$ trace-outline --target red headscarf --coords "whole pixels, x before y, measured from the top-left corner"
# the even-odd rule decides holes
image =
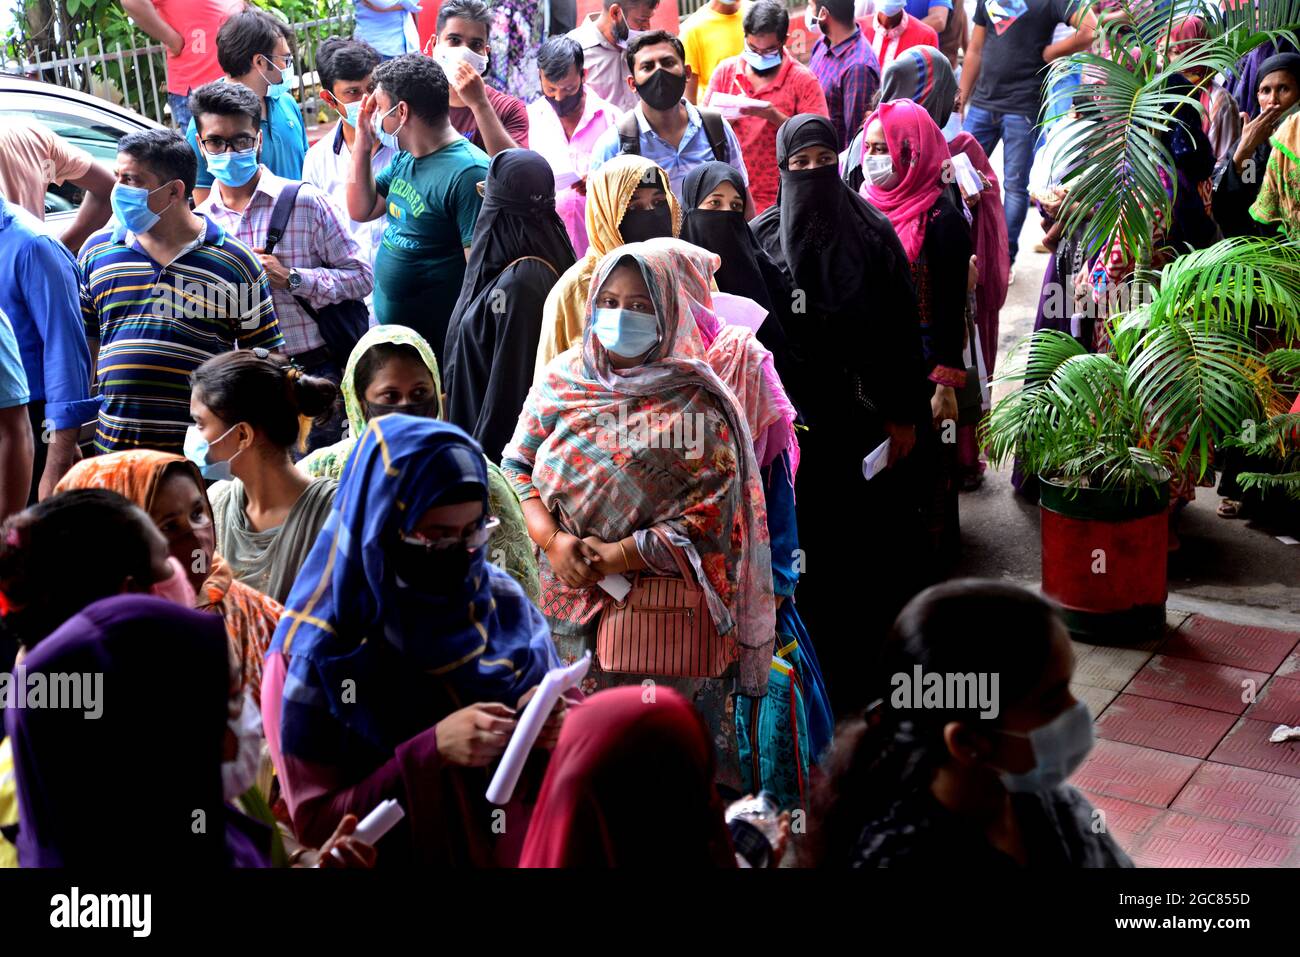
[[[701,719],[683,695],[663,686],[647,690],[639,685],[600,691],[570,712],[549,764],[522,851],[520,867],[735,867],[734,853],[714,784],[714,749]]]
[[[949,158],[949,147],[938,126],[923,107],[911,100],[898,100],[882,104],[864,123],[864,132],[876,118],[881,121],[895,170],[901,179],[888,189],[877,186],[868,178],[861,187],[860,194],[890,219],[909,259],[914,262],[920,254],[925,234],[926,217],[944,188],[941,176],[943,162]]]

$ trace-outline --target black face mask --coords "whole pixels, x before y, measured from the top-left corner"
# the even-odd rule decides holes
[[[428,548],[422,545],[405,542],[400,538],[386,549],[386,555],[394,573],[402,582],[429,595],[442,596],[452,595],[465,589],[472,558],[470,551],[464,543],[441,549]]]
[[[558,116],[564,117],[570,115],[577,110],[583,99],[585,90],[580,86],[573,94],[557,100],[549,96],[545,97],[547,103],[551,106]]]
[[[637,94],[650,107],[657,110],[667,110],[679,103],[684,94],[686,83],[686,75],[669,72],[660,67],[644,81],[636,85]]]
[[[655,238],[670,238],[672,234],[672,218],[669,204],[666,202],[652,210],[630,209],[626,211],[618,229],[625,243],[640,242]]]
[[[437,401],[431,398],[420,402],[415,402],[391,405],[371,402],[365,403],[369,419],[371,419],[390,414],[403,414],[421,418],[436,418],[437,408]]]

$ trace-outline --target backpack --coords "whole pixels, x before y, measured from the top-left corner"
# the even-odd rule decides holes
[[[699,111],[703,127],[715,160],[729,164],[731,157],[730,147],[726,136],[724,121],[721,113],[715,110],[701,108]],[[620,153],[635,155],[640,155],[639,125],[635,111],[629,111],[620,120],[617,127],[620,145]]]
[[[317,309],[301,297],[295,296],[295,300],[317,324],[331,358],[340,370],[345,369],[352,350],[359,339],[369,329],[369,311],[363,301],[353,299],[327,305]],[[265,253],[270,255],[284,234],[292,215],[298,193],[303,183],[295,182],[283,189],[274,204],[265,242]]]

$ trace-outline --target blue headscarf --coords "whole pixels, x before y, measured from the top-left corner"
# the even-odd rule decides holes
[[[455,705],[494,700],[511,706],[558,661],[545,619],[510,576],[487,561],[488,546],[475,550],[463,588],[438,596],[398,581],[384,552],[398,531],[410,532],[424,513],[454,489],[478,485],[487,510],[487,475],[482,450],[463,430],[447,422],[403,415],[388,415],[371,420],[345,464],[332,511],[294,584],[270,648],[289,657],[281,722],[283,752],[308,760],[360,767],[392,754],[394,748],[446,716],[448,699]]]

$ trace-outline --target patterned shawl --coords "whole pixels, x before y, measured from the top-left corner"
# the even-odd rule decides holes
[[[538,497],[568,532],[613,542],[634,533],[638,549],[652,567],[665,571],[675,566],[649,528],[662,525],[672,540],[684,550],[705,590],[718,631],[734,636],[739,650],[739,690],[756,697],[765,694],[774,636],[774,603],[764,497],[749,427],[735,397],[709,365],[682,277],[687,262],[680,251],[647,242],[623,246],[601,260],[591,281],[588,308],[611,271],[627,256],[640,267],[659,319],[660,342],[641,365],[620,372],[612,369],[608,354],[588,325],[580,345],[555,358],[532,388],[514,438],[503,454],[503,469],[525,500]],[[573,596],[575,603],[603,604],[604,592],[586,588]],[[544,588],[566,589],[543,565]]]
[[[548,362],[581,340],[587,317],[587,300],[591,279],[601,258],[624,242],[619,227],[633,195],[649,168],[658,170],[671,212],[673,237],[681,234],[682,212],[664,171],[651,161],[638,155],[620,154],[589,175],[587,186],[586,222],[590,245],[586,254],[565,272],[551,289],[544,305],[534,382],[540,381]]]
[[[283,752],[307,760],[353,767],[388,756],[401,743],[440,720],[426,679],[439,679],[460,702],[497,701],[511,706],[558,661],[544,618],[506,573],[487,561],[490,546],[476,550],[461,589],[435,596],[397,580],[385,555],[399,531],[409,531],[448,489],[469,483],[481,486],[487,507],[487,475],[482,452],[469,436],[452,424],[404,415],[387,415],[371,420],[346,464],[333,509],[292,590],[270,650],[289,657],[281,724]]]
[[[1263,183],[1256,201],[1250,209],[1251,217],[1262,224],[1277,223],[1280,230],[1292,239],[1300,237],[1300,113],[1285,120],[1271,138],[1272,151]]]

